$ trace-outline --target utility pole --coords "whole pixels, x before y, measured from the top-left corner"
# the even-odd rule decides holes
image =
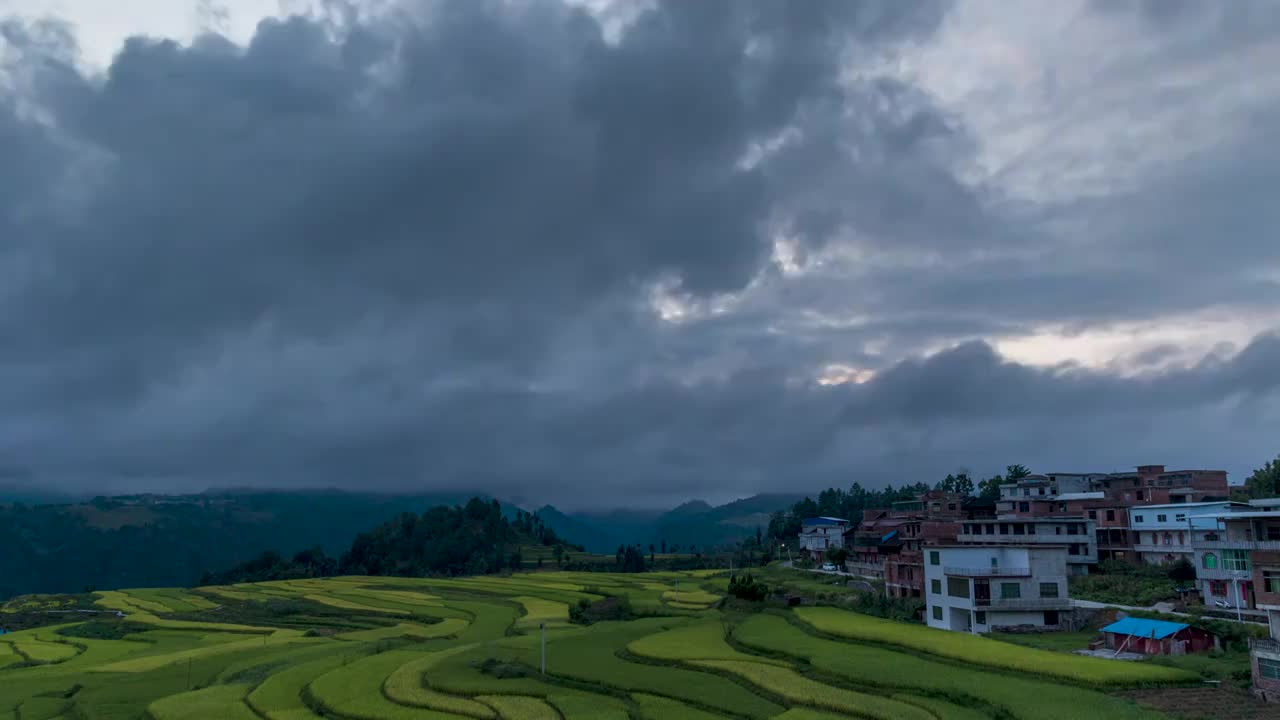
[[[540,623],[541,637],[541,672],[544,676],[546,673],[546,645],[545,626],[545,622]]]

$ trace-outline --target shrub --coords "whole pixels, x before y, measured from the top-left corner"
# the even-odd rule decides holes
[[[769,596],[769,589],[767,585],[754,579],[749,572],[741,576],[735,576],[731,578],[727,589],[729,595],[738,599],[753,602],[761,602]]]

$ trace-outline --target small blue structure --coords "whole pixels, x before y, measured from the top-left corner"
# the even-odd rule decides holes
[[[1127,651],[1150,655],[1163,654],[1180,654],[1205,651],[1217,647],[1217,638],[1212,634],[1184,623],[1173,622],[1135,617],[1125,617],[1102,628],[1106,641],[1106,647],[1120,652]]]

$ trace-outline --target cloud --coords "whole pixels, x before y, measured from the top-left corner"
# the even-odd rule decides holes
[[[1094,195],[1061,193],[1028,200],[1001,175],[979,172],[992,139],[971,108],[902,68],[948,42],[958,13],[946,2],[660,2],[623,20],[571,4],[455,1],[395,5],[378,12],[332,3],[327,13],[265,20],[245,45],[211,34],[189,43],[132,37],[100,75],[81,68],[73,32],[57,22],[0,25],[0,189],[0,395],[7,409],[0,462],[39,483],[96,490],[191,489],[230,484],[470,489],[572,504],[656,503],[852,481],[901,482],[953,468],[1048,462],[1109,466],[1167,459],[1199,446],[1207,464],[1226,464],[1209,439],[1188,445],[1187,414],[1236,426],[1275,413],[1275,337],[1262,334],[1236,355],[1178,350],[1144,354],[1145,372],[1015,362],[992,349],[1001,338],[1037,335],[1046,325],[1087,329],[1223,305],[1263,313],[1276,250],[1254,231],[1274,213],[1264,197],[1274,159],[1254,146],[1272,116],[1238,122],[1212,153],[1174,156],[1170,172]],[[1267,443],[1258,430],[1233,433],[1231,443],[1257,454]],[[829,367],[854,368],[861,383],[820,384]],[[655,296],[683,314],[673,323],[654,311]],[[1110,10],[1095,22],[1130,23]],[[1144,416],[1143,432],[1116,429]]]

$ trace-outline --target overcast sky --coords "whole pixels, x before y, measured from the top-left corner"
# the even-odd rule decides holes
[[[0,160],[0,482],[99,492],[196,490],[229,485],[473,490],[560,507],[651,506],[835,486],[932,481],[960,468],[985,477],[1016,461],[1042,471],[1108,471],[1144,464],[1227,469],[1236,483],[1280,448],[1280,57],[1280,2],[1163,0],[686,2],[365,2],[0,0]]]

